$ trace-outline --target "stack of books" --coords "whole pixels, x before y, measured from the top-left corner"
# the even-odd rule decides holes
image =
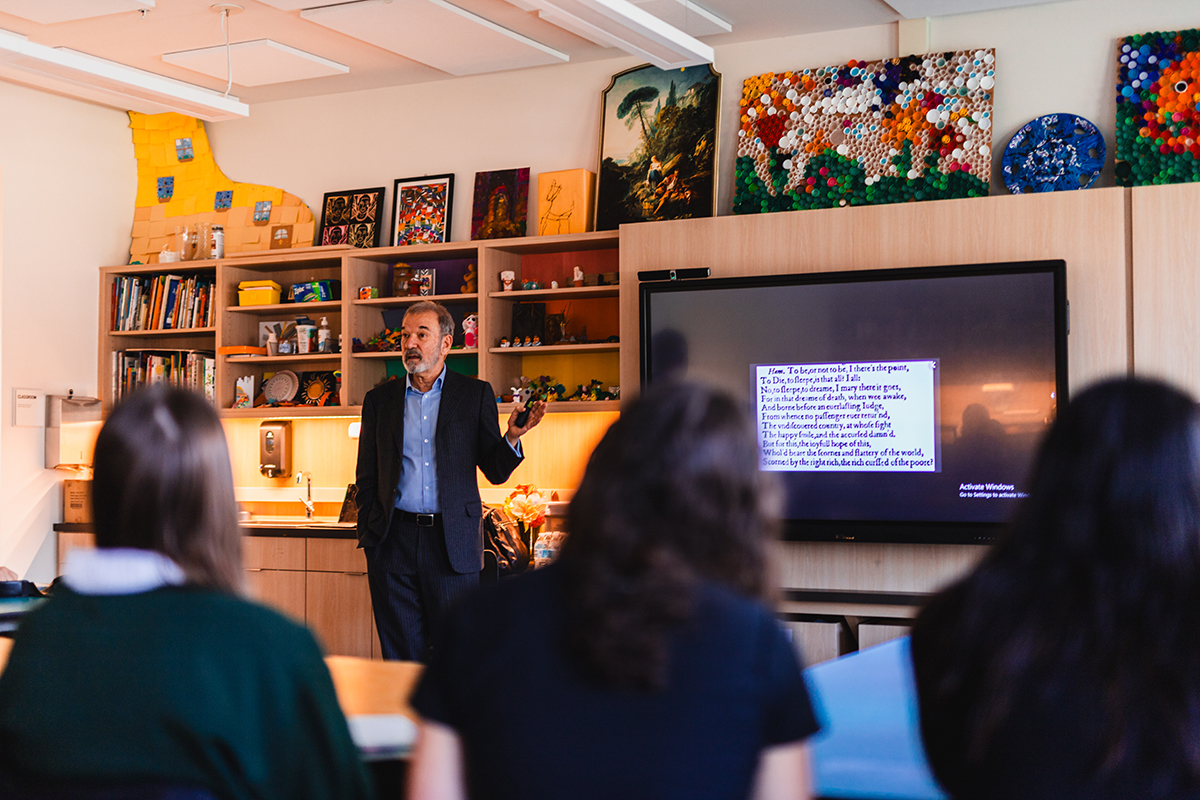
[[[112,393],[114,401],[143,386],[164,383],[188,389],[205,395],[211,402],[215,402],[215,376],[216,360],[213,352],[193,350],[126,350],[113,352]]]
[[[144,277],[121,276],[114,279],[112,288],[111,307],[112,331],[182,329],[212,327],[214,317],[212,300],[215,282],[213,277],[200,275],[185,278],[176,274]]]

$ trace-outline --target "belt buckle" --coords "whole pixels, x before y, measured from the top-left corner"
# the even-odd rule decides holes
[[[418,513],[415,515],[417,525],[423,527],[432,527],[435,523],[435,515],[431,513]]]

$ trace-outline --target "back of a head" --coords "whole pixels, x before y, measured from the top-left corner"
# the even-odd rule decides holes
[[[1032,474],[1031,495],[1006,538],[997,545],[997,555],[1007,554],[1040,564],[1046,572],[1060,573],[1065,569],[1092,582],[1103,574],[1128,594],[1120,602],[1138,603],[1156,592],[1182,590],[1191,593],[1200,588],[1200,484],[1197,470],[1200,442],[1200,418],[1195,402],[1183,393],[1159,382],[1132,379],[1104,382],[1079,395],[1054,424],[1038,454]]]
[[[1093,675],[1099,682],[1106,725],[1104,762],[1110,766],[1152,756],[1200,778],[1200,550],[1200,417],[1196,403],[1184,393],[1158,382],[1124,378],[1099,384],[1072,401],[1053,425],[1039,451],[1031,476],[1030,493],[1007,532],[945,603],[936,599],[918,622],[915,643],[930,618],[956,617],[955,628],[936,634],[939,667],[921,707],[931,717],[965,714],[972,758],[982,758],[994,734],[1013,711],[1016,688],[1064,675]],[[978,690],[966,708],[959,692],[978,675]]]
[[[775,531],[777,493],[769,478],[759,471],[759,456],[753,426],[737,401],[729,395],[689,382],[656,383],[626,407],[591,455],[585,476],[570,505],[570,535],[561,556],[568,578],[572,644],[585,663],[606,682],[647,687],[660,685],[665,677],[665,637],[670,628],[689,618],[696,583],[707,578],[753,598],[768,595],[764,548],[766,538]]]
[[[104,548],[136,548],[160,552],[179,564],[190,584],[237,592],[242,582],[240,540],[229,455],[221,422],[211,405],[198,394],[159,385],[135,392],[114,409],[97,438],[94,459],[93,504],[97,545]]]

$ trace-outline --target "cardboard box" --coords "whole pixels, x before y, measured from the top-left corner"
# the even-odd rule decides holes
[[[92,480],[63,480],[63,522],[68,523],[93,523],[92,496]]]

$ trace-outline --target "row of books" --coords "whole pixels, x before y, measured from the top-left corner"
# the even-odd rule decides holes
[[[141,387],[158,383],[164,383],[189,389],[205,395],[211,402],[215,402],[215,354],[211,351],[183,350],[126,350],[113,352],[112,387],[113,396],[116,400]]]
[[[119,331],[193,328],[213,326],[213,311],[214,277],[200,275],[187,278],[176,275],[159,275],[147,277],[117,277],[113,283],[111,303],[112,309],[113,330]]]

